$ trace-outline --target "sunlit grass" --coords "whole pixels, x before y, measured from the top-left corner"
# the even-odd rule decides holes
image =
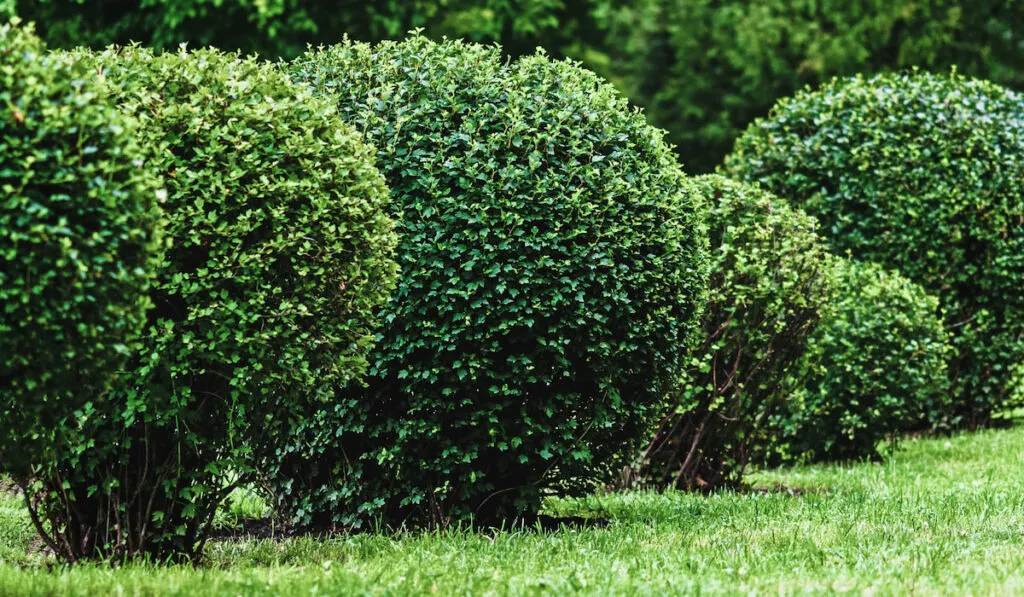
[[[532,529],[482,533],[454,530],[436,534],[374,535],[277,541],[220,541],[208,546],[206,562],[198,568],[134,564],[120,569],[94,565],[49,569],[22,557],[33,540],[19,500],[0,497],[0,576],[0,594],[53,595],[280,595],[350,594],[413,595],[711,594],[748,594],[1003,595],[1024,593],[1024,427],[942,439],[906,441],[889,463],[848,466],[812,466],[754,473],[751,482],[768,490],[711,495],[636,493],[549,502],[550,515],[591,515],[609,518],[607,525],[544,533]],[[236,495],[223,517],[226,522],[262,513],[262,505],[251,494]]]

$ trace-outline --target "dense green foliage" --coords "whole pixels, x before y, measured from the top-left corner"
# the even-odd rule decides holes
[[[200,551],[216,507],[234,485],[253,480],[254,460],[276,460],[276,451],[332,400],[334,385],[356,379],[367,366],[366,354],[373,338],[374,310],[389,297],[395,276],[393,227],[383,210],[388,191],[373,164],[373,153],[340,118],[333,105],[316,97],[270,65],[210,50],[159,55],[134,47],[93,54],[79,52],[66,58],[84,76],[103,75],[124,110],[141,119],[141,134],[154,148],[154,166],[167,180],[166,231],[171,243],[150,293],[154,305],[141,343],[112,392],[94,396],[78,418],[87,442],[73,459],[62,463],[63,497],[33,496],[33,508],[51,526],[47,544],[69,559],[115,554],[191,557]]]
[[[53,461],[70,456],[81,441],[79,419],[89,406],[89,394],[105,392],[145,322],[146,292],[151,280],[149,271],[158,259],[157,179],[142,166],[144,153],[136,142],[136,122],[121,116],[100,85],[77,78],[67,66],[47,55],[44,47],[31,31],[12,24],[0,24],[0,361],[0,470],[26,484],[35,470],[50,475]]]
[[[292,65],[296,77],[334,98],[343,114],[379,147],[379,163],[393,193],[393,213],[399,217],[401,277],[365,388],[349,387],[339,393],[336,448],[317,459],[301,453],[277,477],[298,479],[280,498],[293,514],[330,513],[341,524],[379,515],[386,521],[439,524],[472,516],[480,523],[536,511],[543,488],[576,490],[609,473],[616,457],[644,435],[649,417],[661,415],[666,386],[678,375],[685,349],[696,331],[703,303],[707,260],[692,191],[660,135],[607,84],[575,64],[536,55],[506,65],[497,48],[414,37],[402,43],[347,43],[306,55]]]
[[[839,80],[780,102],[769,118],[752,124],[726,162],[726,170],[738,178],[760,182],[818,217],[832,245],[840,252],[895,268],[939,297],[957,352],[949,366],[960,424],[983,425],[997,407],[1006,406],[1011,370],[1024,357],[1024,295],[1020,291],[1024,276],[1024,100],[1017,94],[988,83],[952,75],[906,74]]]
[[[1015,0],[767,0],[639,0],[633,10],[634,26],[646,29],[629,35],[638,41],[631,59],[617,61],[609,66],[631,99],[648,110],[651,121],[669,130],[669,140],[678,145],[687,171],[710,171],[730,149],[734,140],[754,118],[765,116],[775,101],[809,85],[816,85],[837,76],[896,70],[914,66],[941,71],[957,64],[961,72],[1019,88],[1024,87],[1024,38],[1024,2]]]
[[[832,301],[815,329],[796,375],[800,378],[797,391],[788,403],[790,408],[779,420],[791,456],[815,459],[850,460],[877,457],[877,444],[901,432],[939,427],[949,416],[949,383],[945,366],[951,350],[938,310],[938,301],[917,284],[879,266],[836,258],[835,262],[837,283]]]
[[[32,548],[34,538],[20,499],[0,493],[0,594],[24,597],[90,597],[120,594],[201,597],[345,595],[695,595],[831,595],[835,594],[1004,596],[1024,593],[1024,553],[1019,540],[1024,511],[1024,425],[1013,429],[906,442],[885,465],[813,466],[757,473],[750,477],[757,490],[704,495],[680,492],[630,492],[547,502],[544,509],[553,516],[574,515],[609,520],[610,524],[571,525],[546,531],[527,527],[479,532],[459,528],[435,533],[363,534],[264,540],[235,537],[209,543],[203,565],[159,566],[138,562],[115,567],[104,564],[49,566],[54,561]]]
[[[156,48],[173,49],[184,42],[194,45],[213,45],[224,49],[258,53],[273,57],[294,57],[305,51],[308,44],[337,43],[346,35],[363,42],[401,37],[414,28],[423,28],[433,37],[450,36],[480,42],[502,42],[506,51],[516,55],[533,52],[539,44],[556,51],[579,52],[599,43],[601,32],[619,27],[618,21],[632,12],[629,7],[621,7],[611,0],[377,0],[373,1],[275,0],[252,2],[245,0],[119,0],[95,6],[81,0],[7,0],[25,18],[47,24],[47,41],[57,47],[70,48],[79,45],[102,47],[112,43],[140,42]]]
[[[83,383],[104,387],[126,351],[129,338],[142,327],[146,302],[138,299],[149,284],[146,269],[155,261],[155,230],[158,216],[156,180],[141,167],[143,153],[133,139],[135,123],[118,115],[116,108],[96,85],[76,79],[69,69],[47,56],[45,48],[30,30],[12,24],[0,25],[0,106],[0,151],[3,157],[0,173],[0,371],[3,395],[14,403],[37,400],[44,396],[58,397]]]
[[[294,524],[316,526],[489,524],[538,513],[543,495],[578,495],[619,480],[628,485],[709,489],[736,484],[751,458],[857,459],[877,456],[879,441],[904,431],[987,424],[995,413],[1024,404],[1024,101],[1007,87],[1024,86],[1024,2],[1013,0],[659,0],[386,0],[370,2],[303,0],[0,0],[0,20],[17,13],[38,22],[52,47],[95,47],[137,40],[146,45],[51,55],[30,30],[0,24],[0,454],[0,467],[24,493],[30,519],[48,549],[67,561],[109,556],[199,557],[222,501],[241,484],[267,491]],[[688,181],[666,142],[675,141],[687,169],[710,170],[743,127],[804,85],[861,72],[783,101],[738,140],[719,175]],[[654,129],[607,82],[565,57],[579,58],[642,105],[667,134]],[[210,48],[189,53],[182,43],[300,59],[275,65]],[[826,257],[816,222],[833,249],[851,260]],[[418,28],[406,42],[364,43],[403,35]]]
[[[825,250],[816,233],[816,221],[757,187],[733,182],[717,176],[698,177],[697,187],[709,202],[706,209],[712,259],[708,301],[702,324],[702,342],[695,348],[685,384],[676,393],[671,409],[631,475],[630,483],[696,489],[715,488],[739,479],[753,443],[759,440],[768,417],[786,410],[789,389],[783,382],[803,352],[808,337],[830,296],[831,274]]]
[[[332,1],[320,0],[122,0],[93,3],[82,0],[0,0],[0,13],[15,6],[25,18],[44,23],[47,41],[56,47],[93,46],[136,41],[158,48],[176,48],[181,42],[293,58],[311,44],[336,44],[344,35],[365,42],[401,37],[416,27],[435,40],[445,36],[480,42],[499,42],[510,56],[530,54],[539,46],[555,57],[574,57],[617,84],[633,102],[647,108],[651,122],[669,131],[688,171],[711,171],[728,151],[735,137],[756,117],[764,116],[777,99],[836,76],[894,70],[915,66],[941,71],[958,64],[962,72],[1016,88],[1024,88],[1024,52],[1021,48],[1024,25],[1024,3],[1017,0],[809,0],[417,0]]]

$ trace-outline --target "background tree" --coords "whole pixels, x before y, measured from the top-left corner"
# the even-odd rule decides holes
[[[644,30],[629,33],[636,39],[634,59],[612,65],[612,74],[635,103],[646,107],[652,122],[668,130],[688,171],[709,171],[722,160],[741,130],[757,117],[765,116],[777,99],[838,76],[904,69],[914,66],[944,72],[956,64],[961,72],[1018,88],[1024,85],[1024,2],[1017,0],[830,0],[650,0],[635,3],[633,24]]]
[[[262,0],[110,0],[100,3],[83,0],[0,0],[27,19],[45,23],[44,37],[54,47],[93,46],[136,41],[157,48],[173,48],[184,42],[287,58],[298,56],[310,44],[334,44],[346,35],[361,42],[400,38],[416,27],[433,40],[445,36],[501,45],[511,57],[532,53],[540,45],[551,57],[573,57],[616,84],[634,103],[646,107],[651,123],[668,130],[688,172],[713,171],[747,123],[767,113],[775,100],[838,75],[867,74],[916,66],[941,72],[956,64],[962,72],[1016,88],[1024,87],[1024,3],[1020,0],[821,0],[451,0]]]

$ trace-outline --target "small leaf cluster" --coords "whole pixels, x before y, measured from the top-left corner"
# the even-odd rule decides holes
[[[21,481],[31,474],[34,466],[62,457],[68,444],[79,440],[78,418],[88,405],[88,393],[104,393],[130,352],[145,320],[152,269],[159,259],[159,188],[156,177],[142,166],[146,153],[137,141],[137,122],[119,113],[101,85],[77,75],[48,53],[31,29],[14,20],[0,25],[0,292],[0,456],[0,470]]]
[[[88,431],[89,444],[71,461],[60,463],[65,500],[42,500],[36,509],[55,534],[66,536],[89,527],[91,535],[71,538],[78,557],[146,553],[158,557],[192,557],[200,553],[216,508],[235,485],[254,482],[255,473],[334,400],[334,388],[362,376],[378,322],[376,310],[391,295],[397,272],[393,256],[397,238],[384,208],[389,198],[384,179],[374,166],[374,152],[338,114],[335,105],[292,83],[284,72],[258,60],[212,50],[155,54],[138,46],[91,53],[82,49],[64,57],[82,75],[104,80],[122,111],[140,120],[139,136],[152,148],[151,168],[166,181],[165,232],[170,244],[147,294],[153,305],[139,343],[111,391],[91,398],[91,408],[80,413],[79,424]]]
[[[941,426],[949,415],[949,383],[945,364],[952,351],[939,311],[939,302],[920,286],[878,265],[834,258],[837,282],[834,295],[813,334],[796,374],[800,379],[799,388],[789,403],[790,411],[775,421],[791,456],[816,460],[856,460],[879,457],[878,443],[901,432]]]
[[[712,175],[695,178],[695,184],[707,202],[705,210],[712,260],[707,307],[702,322],[702,340],[693,350],[684,384],[674,393],[674,401],[635,470],[630,470],[630,484],[689,489],[711,489],[738,481],[752,447],[763,440],[767,418],[787,410],[790,387],[785,383],[804,351],[809,337],[831,297],[833,274],[825,245],[819,237],[815,220],[761,188]]]
[[[1019,291],[1024,277],[1024,98],[996,85],[951,74],[907,73],[836,80],[815,91],[806,91],[777,104],[768,118],[755,122],[738,141],[732,154],[725,161],[725,171],[739,179],[759,182],[819,218],[826,236],[837,252],[897,269],[940,299],[956,350],[949,365],[958,423],[971,426],[984,424],[996,409],[1007,405],[1012,368],[1024,357],[1024,295]]]
[[[435,43],[415,35],[406,41],[370,45],[349,42],[309,53],[292,64],[294,77],[335,100],[342,114],[379,148],[379,165],[388,180],[401,239],[397,255],[402,271],[394,299],[389,303],[365,388],[351,384],[338,392],[335,446],[317,459],[297,457],[277,475],[281,503],[301,521],[351,524],[376,515],[387,523],[438,524],[473,517],[479,524],[537,511],[542,491],[578,491],[611,474],[614,461],[642,437],[652,418],[662,414],[667,387],[681,372],[685,350],[698,328],[705,291],[707,256],[694,193],[662,138],[610,85],[572,62],[554,62],[541,53],[507,64],[497,48],[454,42]]]

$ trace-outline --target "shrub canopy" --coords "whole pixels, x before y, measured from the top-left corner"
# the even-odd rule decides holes
[[[1006,403],[1011,368],[1024,356],[1024,295],[1019,291],[1024,280],[1024,102],[1019,95],[991,84],[958,76],[909,73],[837,80],[816,91],[806,91],[777,105],[769,118],[753,123],[726,161],[725,170],[738,178],[760,182],[819,218],[833,247],[859,260],[871,260],[896,269],[940,298],[957,353],[950,366],[960,422],[970,425],[983,424],[995,409]]]
[[[945,363],[952,350],[940,316],[938,300],[928,295],[922,287],[877,265],[836,258],[835,264],[838,283],[832,301],[814,332],[799,369],[800,384],[782,424],[792,456],[823,460],[846,460],[878,457],[877,443],[904,431],[942,425],[949,415],[949,383]]]
[[[706,256],[693,194],[662,137],[607,84],[572,62],[553,62],[540,53],[510,64],[502,61],[499,48],[414,38],[372,46],[350,42],[306,55],[293,64],[295,77],[334,97],[342,114],[380,148],[380,164],[393,193],[392,213],[399,218],[401,276],[365,389],[351,386],[340,393],[337,417],[345,426],[338,451],[319,460],[334,468],[335,480],[322,493],[290,494],[292,511],[330,511],[340,523],[381,512],[386,520],[435,523],[474,515],[479,523],[537,509],[542,487],[571,490],[609,472],[612,458],[643,435],[650,417],[661,413],[666,386],[678,376],[685,348],[696,330],[704,296]],[[289,474],[310,473],[300,460]]]
[[[30,28],[13,21],[0,25],[0,290],[0,454],[0,469],[22,482],[36,465],[52,461],[76,436],[78,410],[88,406],[88,394],[105,392],[144,323],[150,272],[158,257],[157,179],[143,165],[143,151],[136,142],[136,122],[120,115],[99,84],[75,76],[69,68],[50,56]]]
[[[690,489],[709,489],[738,481],[754,442],[762,441],[767,418],[785,411],[790,389],[785,383],[805,349],[807,341],[830,297],[832,276],[824,246],[817,234],[815,220],[758,187],[712,175],[696,178],[696,185],[707,200],[706,211],[712,258],[708,304],[703,319],[702,341],[692,352],[690,369],[669,410],[628,481],[633,484]]]
[[[254,460],[271,460],[333,399],[333,388],[363,374],[377,319],[375,311],[390,295],[396,274],[393,226],[383,210],[388,195],[371,150],[339,116],[334,105],[316,97],[271,65],[212,50],[157,55],[136,46],[93,54],[79,52],[69,58],[81,72],[99,72],[113,88],[123,110],[141,119],[143,137],[154,149],[154,164],[167,182],[166,226],[172,245],[160,266],[150,295],[154,304],[141,345],[111,395],[97,400],[95,445],[87,454],[89,464],[77,467],[70,484],[84,514],[99,517],[98,532],[120,527],[119,537],[94,544],[101,551],[191,556],[198,553],[218,503],[235,485],[253,481]],[[88,487],[103,483],[108,492],[92,496]],[[125,422],[124,429],[110,428],[110,421]],[[60,521],[60,508],[46,515]]]

